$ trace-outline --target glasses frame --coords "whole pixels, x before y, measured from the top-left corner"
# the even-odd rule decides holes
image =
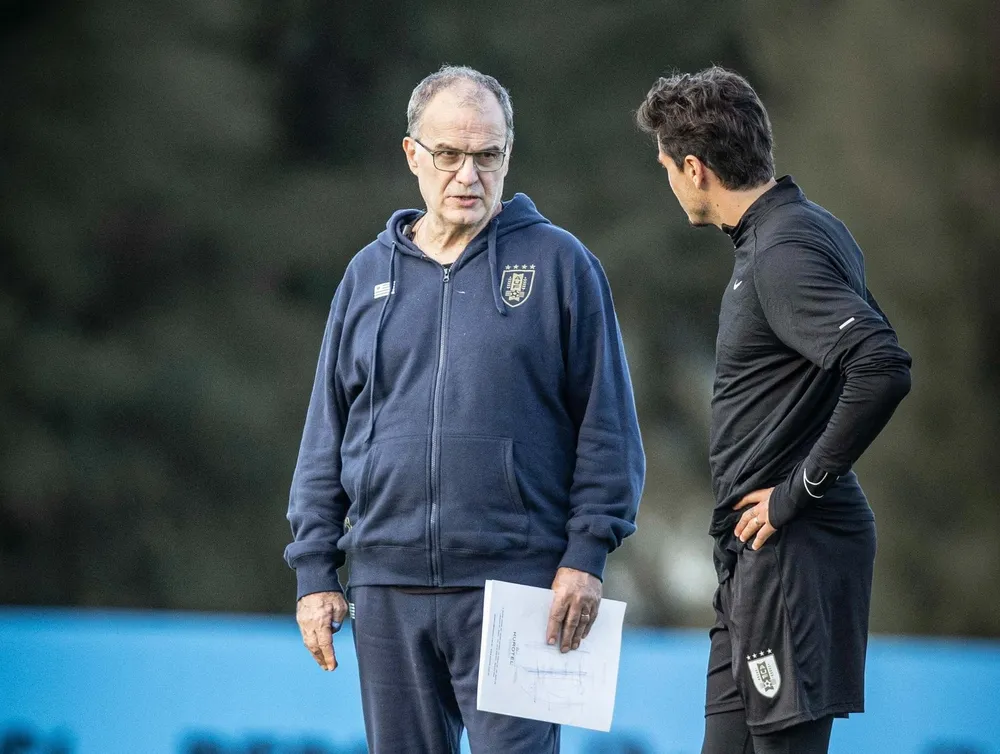
[[[505,143],[501,151],[503,156],[499,165],[495,168],[489,169],[485,169],[480,166],[477,161],[477,156],[493,152],[496,150],[487,150],[472,152],[449,148],[448,149],[432,150],[413,136],[409,136],[412,140],[426,151],[432,156],[432,162],[435,168],[440,171],[456,173],[463,169],[466,162],[467,157],[472,157],[474,167],[478,172],[487,173],[496,172],[503,168],[506,161],[508,142]],[[453,152],[462,155],[462,161],[456,168],[442,168],[437,163],[438,155],[443,152]]]

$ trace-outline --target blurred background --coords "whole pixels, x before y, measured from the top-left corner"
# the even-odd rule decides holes
[[[994,0],[712,0],[421,2],[340,3],[316,0],[0,0],[0,754],[361,754],[365,749],[351,645],[346,632],[337,640],[343,669],[328,677],[312,667],[294,628],[294,573],[284,565],[287,495],[329,302],[351,256],[377,234],[393,210],[421,204],[401,150],[407,98],[419,79],[446,63],[470,65],[495,76],[512,92],[517,134],[506,191],[529,193],[545,216],[575,233],[605,263],[625,336],[649,466],[637,535],[610,559],[604,594],[629,603],[613,734],[565,731],[566,754],[690,754],[699,748],[711,594],[715,585],[707,527],[712,504],[707,459],[708,416],[719,300],[731,273],[731,244],[721,232],[688,228],[648,139],[635,128],[632,114],[658,75],[719,63],[748,75],[771,111],[779,176],[791,172],[807,194],[845,221],[866,251],[869,284],[914,358],[913,391],[857,468],[880,524],[868,679],[869,713],[835,726],[834,754],[880,751],[921,754],[1000,753],[1000,456],[1000,12]]]
[[[1000,439],[1000,86],[1000,11],[992,0],[892,3],[876,0],[671,0],[472,3],[389,0],[378,3],[258,0],[1,0],[0,52],[0,603],[8,605],[155,608],[292,615],[295,577],[283,562],[287,494],[329,301],[347,263],[398,207],[419,206],[420,198],[400,148],[409,93],[418,80],[444,63],[468,64],[495,76],[512,92],[517,135],[506,192],[527,192],[547,217],[575,233],[606,265],[625,335],[650,469],[636,536],[610,560],[605,596],[628,600],[632,625],[707,628],[712,588],[707,426],[718,304],[731,270],[731,245],[719,231],[688,229],[649,141],[633,125],[632,113],[658,75],[719,63],[747,74],[769,108],[775,131],[778,174],[792,173],[807,194],[846,222],[866,252],[869,283],[914,359],[914,390],[857,468],[880,524],[872,625],[877,632],[974,637],[1000,637],[1000,517],[996,480]]]

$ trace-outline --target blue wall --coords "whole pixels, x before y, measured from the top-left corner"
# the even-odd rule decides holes
[[[0,610],[0,754],[360,754],[365,751],[356,666],[348,629],[337,636],[339,669],[331,675],[320,671],[306,652],[291,619],[187,614]],[[869,650],[868,713],[834,724],[834,754],[1000,754],[1000,643],[876,638]],[[625,635],[614,724],[610,734],[564,728],[564,754],[697,754],[700,746],[707,638],[705,632],[631,630]]]

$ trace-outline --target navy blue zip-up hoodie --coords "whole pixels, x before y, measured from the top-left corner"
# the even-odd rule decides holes
[[[422,214],[414,209],[395,212],[382,233],[350,262],[332,302],[291,490],[288,514],[294,540],[285,550],[286,562],[297,571],[298,595],[342,589],[336,571],[351,553],[351,585],[479,586],[493,578],[548,588],[560,565],[602,575],[607,555],[633,532],[646,467],[626,360],[608,283],[600,263],[575,237],[545,220],[526,195],[517,194],[471,243],[448,271],[424,255],[402,231]]]

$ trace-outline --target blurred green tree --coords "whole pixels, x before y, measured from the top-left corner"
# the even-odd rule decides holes
[[[882,527],[874,627],[894,631],[1000,635],[1000,514],[988,485],[998,434],[998,298],[991,293],[997,257],[998,93],[986,15],[997,12],[982,0],[892,8],[873,0],[689,3],[674,1],[539,3],[517,0],[493,6],[407,0],[347,7],[311,0],[185,0],[165,6],[119,0],[31,3],[7,0],[0,39],[0,479],[0,602],[290,612],[294,579],[280,559],[290,533],[282,518],[325,315],[345,265],[397,208],[420,203],[400,150],[410,89],[443,62],[470,64],[497,76],[513,93],[518,130],[507,191],[526,191],[549,218],[576,233],[605,262],[622,319],[650,464],[638,535],[610,562],[608,593],[628,599],[633,623],[704,625],[713,578],[706,528],[711,505],[705,449],[717,304],[731,265],[726,237],[687,229],[649,143],[633,126],[631,113],[658,74],[719,63],[739,69],[758,85],[775,123],[779,172],[793,172],[810,195],[847,220],[867,252],[871,282],[915,358],[915,390],[860,469]]]

